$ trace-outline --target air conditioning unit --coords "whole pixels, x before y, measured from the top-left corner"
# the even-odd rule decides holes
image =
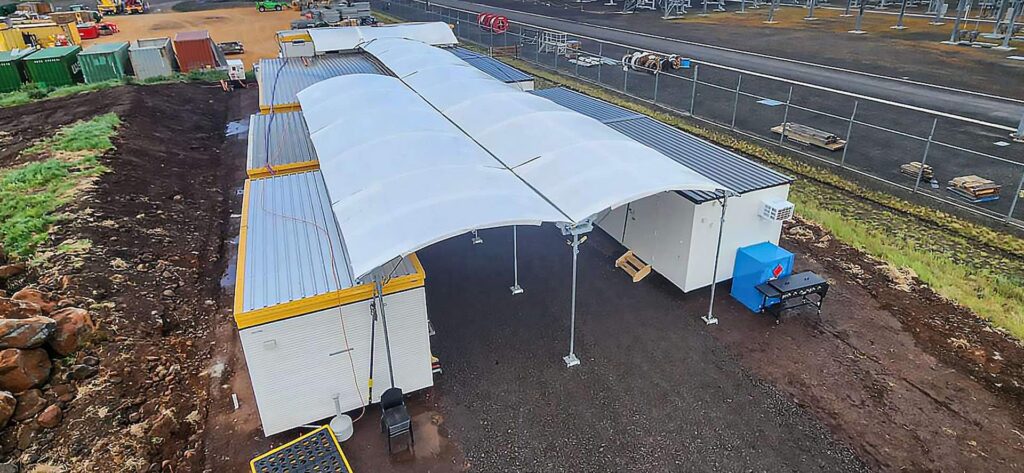
[[[786,221],[792,219],[793,217],[795,205],[789,201],[783,200],[777,200],[773,201],[765,201],[762,206],[760,215],[761,217],[771,221]]]

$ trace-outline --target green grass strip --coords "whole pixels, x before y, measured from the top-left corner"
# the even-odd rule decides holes
[[[113,148],[112,138],[121,122],[116,114],[108,113],[86,121],[80,121],[64,127],[53,136],[34,145],[23,152],[31,154],[47,154],[48,158],[11,169],[0,171],[0,238],[7,253],[18,258],[30,258],[39,244],[45,241],[53,224],[60,218],[55,211],[73,196],[72,190],[84,180],[99,175],[107,169],[97,161],[100,156]]]

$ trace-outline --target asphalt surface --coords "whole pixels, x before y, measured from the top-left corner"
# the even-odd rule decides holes
[[[746,74],[706,65],[655,76],[640,72],[625,72],[616,64],[588,67],[580,67],[555,54],[539,51],[537,46],[528,44],[519,51],[522,59],[566,75],[579,77],[617,91],[625,91],[631,97],[703,119],[774,142],[779,138],[770,129],[785,121],[812,126],[849,140],[844,151],[834,151],[788,142],[787,146],[800,152],[802,156],[862,172],[880,179],[871,179],[855,173],[846,173],[863,184],[951,212],[969,216],[965,208],[1001,221],[1010,210],[1015,191],[1024,176],[1024,144],[1001,145],[1010,141],[1006,131],[810,87],[793,86],[782,81]],[[522,35],[533,36],[538,31],[515,24],[504,35],[492,35],[477,26],[473,14],[452,18],[408,6],[408,2],[377,2],[373,6],[408,20],[452,22],[460,39],[486,46],[516,45]],[[970,174],[983,176],[1003,186],[1002,198],[994,202],[970,203],[946,190],[946,180]],[[910,194],[915,178],[899,173],[899,166],[909,161],[925,161],[935,169],[936,182],[922,182],[917,196]],[[581,49],[613,60],[637,49],[612,45],[582,38]],[[794,54],[813,55],[816,49],[811,41],[822,36],[795,37],[788,51]],[[662,22],[659,18],[618,15],[617,19],[629,19],[633,27],[658,27]],[[877,52],[876,62],[906,58],[900,47]],[[1024,221],[1024,205],[1017,205],[1013,218]],[[558,24],[567,29],[578,25],[569,20]],[[924,57],[922,71],[934,68]],[[775,100],[776,106],[763,105],[762,99]],[[556,10],[570,16],[580,14],[571,10]],[[691,79],[696,73],[699,83],[694,90]],[[912,85],[899,81],[892,81],[903,88]],[[855,123],[848,123],[856,106]],[[792,105],[787,112],[784,104],[788,99]],[[741,85],[742,94],[737,98],[735,91]],[[796,52],[797,44],[802,44],[805,49]],[[523,4],[525,8],[538,8],[532,4]],[[758,32],[745,33],[754,39]],[[452,4],[458,0],[442,0]]]
[[[453,441],[462,447],[470,471],[865,471],[864,465],[816,419],[770,385],[753,377],[712,337],[700,317],[707,309],[707,290],[685,295],[654,272],[638,285],[613,264],[624,249],[601,231],[592,232],[580,250],[576,352],[583,364],[568,369],[562,360],[568,349],[571,250],[555,227],[519,227],[520,283],[527,292],[512,297],[512,241],[509,227],[479,232],[485,243],[473,246],[469,234],[449,239],[418,252],[428,275],[427,299],[436,333],[431,344],[445,371],[433,390]],[[720,299],[723,313],[741,310],[729,297]]]
[[[1024,114],[1024,102],[1011,101],[960,91],[840,70],[747,52],[700,44],[680,39],[682,28],[664,29],[659,27],[656,32],[638,32],[604,24],[612,21],[569,10],[562,10],[556,17],[522,10],[532,9],[528,4],[507,0],[489,0],[479,3],[468,2],[461,0],[434,0],[430,3],[478,11],[485,10],[506,15],[510,20],[566,32],[574,35],[627,45],[640,49],[673,53],[678,51],[701,62],[739,69],[875,98],[962,116],[1007,126],[1015,126]]]

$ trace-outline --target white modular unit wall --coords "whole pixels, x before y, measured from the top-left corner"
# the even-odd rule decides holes
[[[613,210],[599,220],[599,227],[634,253],[656,271],[686,292],[708,286],[712,279],[722,205],[717,200],[697,204],[675,192],[666,192],[639,200]],[[783,222],[770,221],[759,216],[764,201],[786,200],[789,190],[789,184],[746,193],[729,199],[721,249],[717,282],[731,279],[737,248],[765,241],[778,244]]]
[[[368,387],[371,335],[370,300],[366,300],[240,330],[240,336],[264,432],[267,436],[359,408],[366,402]],[[406,393],[432,386],[431,356],[424,288],[418,287],[385,296],[384,301],[395,384]],[[387,352],[382,320],[378,318],[375,337],[373,403],[379,402],[379,395],[390,386]]]

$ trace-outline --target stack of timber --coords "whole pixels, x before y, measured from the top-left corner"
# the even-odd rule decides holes
[[[833,151],[841,149],[845,146],[846,141],[839,138],[834,134],[805,125],[789,122],[773,127],[772,126],[771,131],[778,134],[782,134],[785,126],[785,136],[791,140],[803,144],[816,146]]]
[[[519,45],[511,45],[509,46],[496,46],[491,48],[491,55],[494,57],[519,58]]]
[[[923,165],[922,163],[914,161],[904,164],[900,166],[900,172],[915,179],[920,175],[922,180],[931,181],[934,177],[934,171],[931,165]]]
[[[648,275],[652,269],[651,265],[645,263],[636,256],[632,250],[629,250],[615,261],[615,266],[624,270],[632,279],[634,283],[638,282]]]
[[[998,199],[1001,186],[990,180],[974,175],[956,177],[949,181],[947,190],[974,203],[981,202],[993,201]]]

